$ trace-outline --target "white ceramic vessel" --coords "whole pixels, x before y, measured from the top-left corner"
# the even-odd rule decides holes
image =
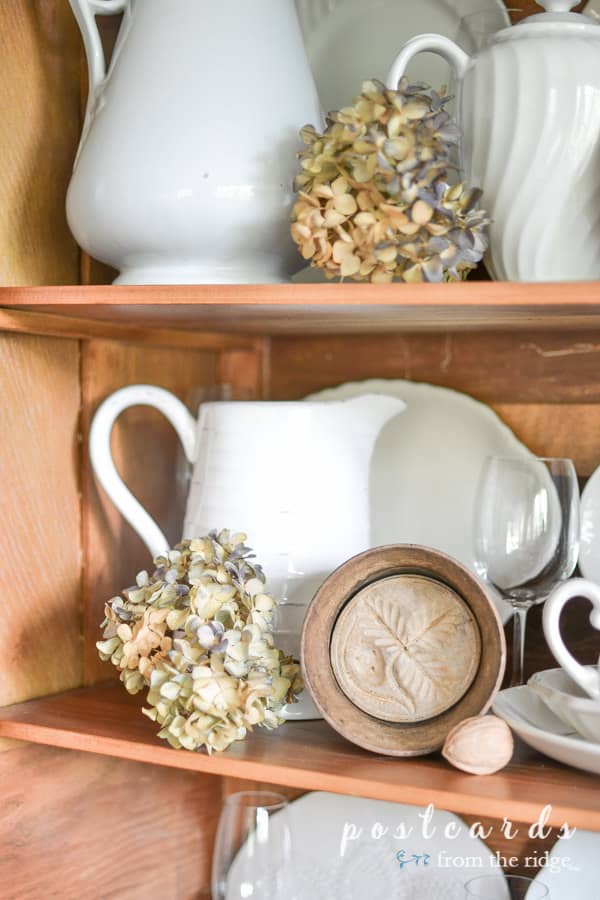
[[[563,669],[559,668],[535,673],[528,681],[529,686],[545,703],[552,712],[567,725],[583,737],[600,744],[600,702],[589,697]],[[593,674],[594,667],[585,667]]]
[[[590,626],[600,632],[600,586],[584,579],[579,578],[569,580],[558,586],[552,593],[544,605],[543,618],[543,627],[546,640],[557,662],[577,685],[591,698],[595,701],[600,711],[600,666],[582,666],[572,655],[564,643],[560,629],[560,616],[565,605],[573,598],[584,597],[592,603],[590,618]]]
[[[571,766],[600,775],[600,744],[573,735],[572,729],[550,711],[546,705],[527,684],[503,690],[497,694],[492,707],[494,713],[505,720],[516,734],[528,745],[551,758]]]
[[[383,424],[404,410],[405,404],[397,398],[371,395],[331,403],[281,402],[221,402],[201,404],[197,422],[178,399],[163,389],[147,385],[133,385],[109,395],[96,412],[90,432],[90,452],[94,471],[105,492],[155,556],[165,551],[169,544],[159,527],[121,481],[111,455],[110,438],[113,422],[124,409],[137,405],[149,405],[164,413],[177,432],[193,471],[183,530],[183,538],[197,537],[224,527],[246,532],[259,563],[265,567],[268,588],[280,601],[276,626],[277,645],[299,659],[299,641],[305,610],[319,585],[338,565],[371,545],[369,517],[369,465],[374,443]],[[305,695],[304,701],[285,708],[287,718],[318,718],[319,714]]]
[[[568,281],[600,278],[600,26],[592,18],[569,12],[577,0],[539,0],[548,12],[530,17],[514,27],[500,30],[473,58],[444,35],[424,34],[409,40],[391,67],[387,83],[395,88],[409,61],[424,50],[441,55],[453,68],[460,83],[458,116],[463,132],[463,166],[470,182],[483,188],[482,204],[491,215],[490,244],[486,262],[495,279],[523,281]]]
[[[298,268],[299,258],[289,235],[289,212],[293,196],[292,180],[297,169],[298,131],[306,122],[320,124],[320,108],[293,0],[91,0],[70,0],[84,39],[88,61],[90,92],[81,142],[67,198],[67,216],[75,238],[93,256],[121,270],[117,283],[277,282],[285,280]],[[121,12],[124,16],[108,73],[94,15]]]

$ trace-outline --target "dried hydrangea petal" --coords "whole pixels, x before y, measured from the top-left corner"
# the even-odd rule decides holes
[[[424,201],[419,199],[414,204],[411,210],[411,217],[414,222],[420,225],[425,225],[431,220],[434,211],[432,207]]]

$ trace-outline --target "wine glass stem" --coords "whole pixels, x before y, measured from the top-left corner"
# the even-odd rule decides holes
[[[514,607],[513,630],[513,648],[512,671],[511,686],[519,686],[523,684],[524,674],[524,661],[525,639],[527,615],[529,607],[528,605],[519,605]]]

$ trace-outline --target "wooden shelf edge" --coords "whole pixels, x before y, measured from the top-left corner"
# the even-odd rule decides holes
[[[52,333],[86,337],[104,336],[139,342],[211,347],[218,340],[223,346],[259,335],[306,335],[330,333],[361,334],[411,331],[508,330],[523,329],[584,330],[600,327],[600,283],[528,284],[501,282],[466,282],[440,285],[287,284],[271,285],[89,286],[0,288],[0,314],[7,328],[43,327]],[[18,319],[36,314],[49,317],[45,320]]]
[[[184,349],[201,349],[211,351],[256,349],[256,337],[232,333],[222,333],[212,330],[204,331],[179,329],[132,324],[127,322],[113,322],[100,319],[84,318],[56,313],[0,307],[0,332],[4,331],[64,338],[114,340],[126,343],[150,345],[160,347],[180,347]]]
[[[513,819],[517,822],[535,822],[545,804],[553,805],[549,823],[558,827],[567,821],[570,826],[600,831],[600,783],[592,776],[559,766],[527,750],[506,772],[486,777],[467,776],[450,769],[439,757],[400,760],[376,757],[344,741],[323,722],[289,723],[273,734],[259,730],[224,753],[211,755],[171,749],[155,736],[156,727],[139,712],[140,699],[128,697],[120,685],[103,685],[30,701],[0,710],[0,737],[9,738],[219,776],[227,776],[308,790],[318,790],[425,806],[431,803],[442,809],[473,816]],[[539,776],[543,784],[534,783]]]
[[[299,304],[308,304],[330,307],[352,305],[407,306],[449,306],[570,307],[578,305],[587,310],[600,306],[600,281],[585,282],[522,283],[516,282],[468,281],[458,283],[413,285],[398,283],[387,285],[358,284],[354,283],[299,284],[293,283],[273,284],[135,285],[81,285],[14,287],[0,287],[0,306],[27,306],[136,305],[256,305],[280,306]]]

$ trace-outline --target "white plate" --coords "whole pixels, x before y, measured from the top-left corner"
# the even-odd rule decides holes
[[[600,467],[598,467],[587,482],[581,496],[581,521],[579,559],[579,568],[584,577],[596,582],[600,582]]]
[[[293,885],[286,897],[290,900],[392,900],[464,900],[464,881],[492,869],[493,854],[480,839],[470,837],[467,826],[456,815],[435,809],[424,838],[424,808],[313,791],[291,803],[289,809],[294,858]],[[396,855],[404,849],[404,859],[412,860],[412,854],[429,855],[428,864],[409,862],[401,868]],[[396,835],[402,825],[413,830],[409,838],[400,840]],[[451,822],[458,835],[455,839],[446,838],[443,831]],[[379,838],[374,836],[374,829],[389,831]],[[235,882],[236,866],[234,861],[230,876]],[[228,897],[238,896],[233,889],[228,889]]]
[[[393,60],[408,39],[422,33],[437,32],[454,39],[458,37],[461,16],[480,11],[494,13],[494,25],[500,28],[511,23],[502,0],[295,0],[313,73],[323,108],[327,111],[346,107],[359,92],[363,81],[374,77],[384,81]],[[450,74],[447,64],[432,54],[421,54],[409,66],[407,73],[411,80],[425,82],[436,88],[449,82]],[[464,46],[469,51],[474,47]]]
[[[493,704],[495,714],[504,719],[518,736],[526,743],[535,749],[555,760],[600,775],[600,744],[588,741],[578,736],[546,707],[544,703],[527,685],[504,690],[497,695]]]
[[[600,876],[600,833],[577,830],[572,838],[558,840],[551,850],[550,858],[559,859],[560,863],[543,869],[536,878],[548,887],[551,900],[598,900]]]
[[[310,395],[309,400],[337,400],[367,393],[390,394],[406,400],[407,410],[384,427],[376,444],[371,465],[371,541],[374,546],[391,543],[414,543],[432,547],[447,553],[475,571],[474,532],[474,512],[478,478],[486,456],[503,455],[529,458],[532,454],[490,408],[466,395],[446,388],[403,380],[373,380],[345,384]],[[512,608],[497,596],[497,606],[505,623],[512,614]]]

